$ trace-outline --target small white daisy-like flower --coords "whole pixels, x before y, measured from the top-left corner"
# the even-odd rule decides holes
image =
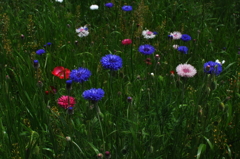
[[[99,6],[97,5],[91,5],[90,8],[92,10],[98,10]]]
[[[151,39],[155,37],[157,35],[153,34],[155,33],[148,30],[144,30],[143,29],[142,34],[144,37],[144,38],[149,39]]]
[[[151,76],[154,76],[154,73],[151,73]]]
[[[221,64],[221,65],[225,63],[225,60],[222,61],[222,62],[217,59],[215,62]]]
[[[176,31],[172,32],[174,33],[170,33],[170,35],[174,41],[175,40],[179,39],[183,36],[182,35],[180,32]]]
[[[173,48],[176,49],[180,46],[177,45],[173,45]]]
[[[81,28],[76,29],[76,34],[77,32],[79,37],[83,37],[88,36],[89,32],[87,26],[86,25],[83,27],[79,27]]]
[[[64,1],[62,0],[56,0],[56,2],[58,2],[62,3]]]

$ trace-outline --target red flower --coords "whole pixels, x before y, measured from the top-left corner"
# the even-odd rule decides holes
[[[124,39],[123,41],[122,39],[122,44],[125,45],[129,45],[133,42],[132,41],[131,39]]]
[[[53,75],[59,77],[61,79],[68,79],[69,78],[70,70],[61,66],[58,66],[57,68],[56,66],[52,72]]]
[[[147,65],[151,65],[152,63],[151,64],[151,59],[150,58],[146,58],[148,59],[144,60]]]
[[[173,75],[176,73],[172,70],[171,72],[170,70],[170,74]]]
[[[76,103],[75,98],[70,96],[64,96],[64,95],[60,97],[57,102],[59,106],[65,108],[66,109],[70,107],[74,107],[74,106]]]

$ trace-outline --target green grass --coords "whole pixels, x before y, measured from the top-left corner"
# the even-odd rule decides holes
[[[218,0],[206,1],[165,0],[161,1],[151,0],[122,1],[112,0],[114,7],[109,9],[103,5],[109,1],[86,1],[64,0],[63,4],[50,0],[29,1],[25,0],[6,0],[0,4],[1,29],[0,36],[0,67],[0,88],[1,93],[0,112],[0,158],[6,159],[10,158],[19,159],[42,158],[46,159],[59,158],[97,158],[97,154],[110,151],[113,159],[160,159],[203,158],[207,159],[226,158],[239,158],[240,148],[239,130],[240,96],[239,86],[240,42],[240,27],[239,2]],[[62,66],[71,70],[81,67],[88,68],[92,73],[91,79],[83,84],[73,83],[73,88],[69,93],[65,88],[65,80],[52,75],[51,71],[57,66]],[[89,109],[92,105],[82,97],[82,91],[91,88],[102,88],[105,92],[104,98],[97,103],[101,111],[99,116],[94,109]],[[123,58],[123,66],[119,71],[111,72],[102,68],[100,61],[101,57],[109,53],[116,54]],[[176,73],[170,76],[170,71],[175,70],[177,65],[182,63],[189,63],[197,69],[197,74],[192,78],[186,79],[180,78]],[[218,77],[205,74],[203,70],[203,64],[208,61],[214,61],[218,59],[227,61],[223,66],[223,71]],[[77,101],[73,115],[67,114],[65,109],[58,106],[56,100],[63,95],[69,95],[75,97]],[[186,42],[179,40],[172,41],[168,39],[169,32],[179,31],[192,37],[192,41]],[[138,47],[143,44],[151,44],[157,49],[153,55],[143,55],[138,52]],[[75,33],[75,29],[87,24],[90,32],[89,36],[81,38]],[[159,33],[154,39],[144,39],[141,33],[145,28]],[[182,54],[172,48],[173,44],[184,45],[189,48],[189,54]],[[52,46],[46,48],[46,53],[40,56],[34,52],[42,48],[48,42],[52,42]],[[134,7],[132,12],[122,12],[121,7],[126,4]],[[133,45],[122,46],[121,41],[128,38],[133,40]],[[35,59],[39,60],[40,66],[37,70],[32,67]],[[91,4],[99,4],[99,10],[89,10]],[[51,91],[51,85],[57,89],[57,94],[44,92]],[[151,58],[151,66],[145,63],[146,58]],[[155,60],[155,54],[160,54],[160,61]],[[127,97],[132,97],[132,102],[127,102]],[[71,137],[71,141],[66,140],[66,136]]]

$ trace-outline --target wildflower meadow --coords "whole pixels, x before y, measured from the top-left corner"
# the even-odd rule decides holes
[[[195,0],[191,1],[183,0],[109,0],[1,0],[0,5],[0,51],[1,55],[0,62],[0,87],[1,93],[0,110],[0,159],[7,159],[183,159],[240,159],[240,21],[240,2],[236,0]]]

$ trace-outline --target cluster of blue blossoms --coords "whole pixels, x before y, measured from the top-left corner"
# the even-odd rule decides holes
[[[217,75],[219,75],[222,71],[222,65],[221,64],[217,62],[209,61],[210,62],[206,62],[203,67],[204,67],[204,72],[208,74]]]

